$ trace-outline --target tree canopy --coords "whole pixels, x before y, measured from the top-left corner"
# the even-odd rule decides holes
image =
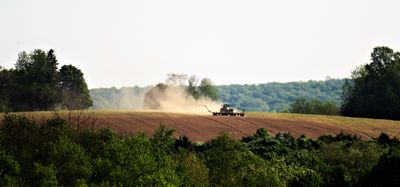
[[[0,69],[0,111],[26,111],[51,110],[57,107],[71,109],[81,109],[90,107],[92,104],[87,86],[82,73],[79,69],[71,65],[64,65],[58,71],[58,61],[52,49],[47,52],[39,49],[36,49],[30,53],[24,51],[19,54],[14,69]]]
[[[301,98],[298,98],[290,105],[289,112],[293,113],[308,114],[315,114],[334,115],[338,115],[340,114],[340,110],[339,108],[335,103],[331,101],[327,101],[323,102],[317,99],[307,99],[303,97],[299,97]]]
[[[400,119],[400,54],[387,47],[376,47],[371,54],[371,62],[359,67],[353,72],[350,80],[346,81],[343,88],[343,103],[341,109],[343,115],[350,116],[393,119]]]

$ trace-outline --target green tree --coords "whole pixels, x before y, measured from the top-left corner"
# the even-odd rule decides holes
[[[303,97],[299,98],[298,98],[290,105],[289,112],[293,113],[308,114],[316,114],[333,115],[337,115],[340,113],[340,109],[338,108],[334,102],[328,102],[330,101],[323,102],[317,99],[313,99],[309,100]]]
[[[25,52],[20,53],[16,64],[15,64],[17,80],[17,87],[14,91],[18,91],[11,103],[14,104],[13,109],[18,111],[23,110],[50,110],[54,108],[59,101],[57,78],[58,75],[57,68],[58,63],[53,50],[47,52],[37,49],[29,54]]]
[[[198,99],[200,97],[200,93],[198,89],[197,90],[197,86],[198,78],[197,77],[193,75],[194,76],[190,76],[188,80],[188,84],[187,89],[188,94],[193,96],[193,98]]]
[[[10,98],[13,93],[12,86],[14,82],[15,81],[13,76],[12,71],[5,69],[4,68],[0,66],[0,112],[6,112],[10,110]]]
[[[89,94],[89,91],[82,72],[77,68],[71,65],[63,65],[60,70],[60,89],[63,101],[62,104],[65,108],[70,109],[83,109],[91,107],[93,104]]]
[[[360,183],[364,176],[370,172],[373,167],[377,164],[381,156],[383,151],[380,146],[373,142],[363,142],[358,140],[351,143],[342,141],[338,142],[334,142],[329,144],[322,144],[319,154],[321,155],[321,157],[327,165],[327,167],[321,167],[320,170],[325,174],[326,180],[329,184],[334,185],[344,185],[342,184],[354,185]]]
[[[400,182],[400,148],[398,147],[394,147],[390,149],[388,153],[384,154],[380,159],[378,164],[374,166],[372,170],[369,174],[365,176],[364,181],[364,186],[397,186]]]
[[[44,166],[38,163],[34,163],[34,172],[32,175],[32,176],[34,183],[30,184],[32,185],[46,187],[59,186],[56,174],[57,174],[57,168],[52,164],[51,164],[48,166]]]
[[[371,62],[365,65],[364,65],[353,71],[351,80],[346,82],[343,88],[343,103],[341,109],[343,115],[350,116],[395,119],[400,119],[400,92],[397,91],[400,87],[400,54],[387,47],[376,47],[371,54]]]
[[[53,49],[46,52],[40,49],[36,49],[29,53],[24,51],[19,53],[17,61],[15,65],[15,69],[8,70],[0,67],[0,111],[25,111],[48,110],[52,110],[57,107],[61,106],[73,109],[80,109],[92,106],[92,101],[90,98],[89,92],[81,71],[72,65],[64,66],[58,72],[58,62]]]
[[[1,146],[6,151],[11,154],[20,165],[21,167],[21,173],[22,177],[29,177],[31,171],[33,166],[32,164],[36,158],[37,154],[37,150],[39,150],[37,139],[37,135],[38,131],[37,124],[25,117],[18,116],[12,115],[5,115],[1,129],[2,145]]]
[[[208,186],[210,185],[209,176],[209,171],[206,165],[203,160],[202,160],[194,153],[190,152],[188,153],[184,153],[178,156],[178,162],[177,173],[180,177],[182,181],[182,186]]]
[[[69,186],[88,180],[92,174],[92,167],[90,161],[90,157],[86,154],[84,149],[78,144],[77,144],[70,139],[66,137],[61,137],[58,141],[54,143],[50,143],[48,146],[47,158],[45,162],[50,167],[51,163],[57,168],[56,175],[61,184]]]
[[[175,142],[175,138],[173,136],[173,132],[174,134],[175,130],[167,127],[163,124],[161,123],[159,127],[155,131],[152,138],[151,137],[151,141],[155,150],[157,151],[164,152],[171,152],[174,147]]]
[[[218,92],[217,88],[216,88],[211,80],[207,78],[203,78],[200,83],[199,88],[200,95],[207,97],[213,100],[217,100],[219,99]]]
[[[269,170],[267,162],[250,151],[240,142],[231,139],[229,135],[224,133],[206,144],[205,158],[207,166],[208,166],[211,186],[279,186],[279,182],[278,173],[273,169]]]
[[[20,172],[20,166],[18,162],[12,157],[12,155],[7,154],[5,151],[0,148],[0,186],[17,186],[17,184],[15,184],[17,181],[17,177]]]

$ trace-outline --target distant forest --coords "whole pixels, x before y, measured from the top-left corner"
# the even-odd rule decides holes
[[[303,97],[309,99],[317,99],[321,101],[331,101],[340,106],[341,101],[342,87],[346,79],[328,79],[330,80],[320,81],[297,82],[281,83],[273,83],[246,85],[234,85],[218,86],[220,99],[221,101],[242,107],[249,111],[281,112],[288,109],[290,104],[296,99]]]
[[[218,89],[219,100],[225,103],[229,103],[235,106],[243,107],[248,111],[280,112],[289,109],[290,105],[296,99],[301,97],[309,99],[317,99],[321,101],[330,101],[335,103],[340,107],[341,101],[342,87],[346,79],[329,79],[324,81],[293,82],[285,83],[273,83],[245,85],[240,85],[236,84],[216,86]],[[114,87],[110,88],[98,88],[90,90],[90,94],[93,101],[93,108],[96,109],[138,109],[142,107],[142,103],[145,93],[152,87],[136,87],[123,87],[119,89]]]

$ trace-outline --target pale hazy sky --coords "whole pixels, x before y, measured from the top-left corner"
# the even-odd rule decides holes
[[[369,61],[369,56],[374,46],[388,46],[396,51],[400,51],[400,0],[297,0],[261,1],[247,0],[240,1],[230,0],[156,0],[127,1],[73,0],[0,0],[0,65],[9,68],[13,67],[20,51],[31,51],[36,48],[47,50],[54,49],[60,64],[72,64],[83,70],[89,88],[117,86],[152,85],[165,80],[167,73],[184,73],[210,78],[217,84],[283,82],[293,81],[322,80],[327,76],[338,78],[348,77],[355,67]]]

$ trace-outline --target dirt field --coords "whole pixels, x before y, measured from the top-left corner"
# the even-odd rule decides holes
[[[81,115],[77,112],[71,114],[61,113],[61,116],[77,120],[79,116],[79,120],[91,125],[95,124],[96,127],[109,127],[121,134],[126,135],[134,133],[141,132],[151,135],[154,131],[162,123],[168,127],[176,130],[175,136],[185,135],[194,141],[205,141],[214,138],[221,132],[229,132],[236,140],[246,136],[254,134],[258,128],[266,128],[270,134],[275,134],[279,132],[289,132],[296,137],[305,134],[307,137],[314,138],[324,134],[336,134],[342,131],[346,133],[355,134],[365,139],[372,137],[377,137],[382,131],[392,136],[400,137],[400,121],[367,119],[316,115],[282,114],[278,113],[250,113],[243,117],[235,117],[183,114],[152,112],[138,111],[121,111],[104,111],[86,112]],[[39,112],[37,113],[26,113],[24,114],[37,119],[44,119],[55,114],[50,112]]]

